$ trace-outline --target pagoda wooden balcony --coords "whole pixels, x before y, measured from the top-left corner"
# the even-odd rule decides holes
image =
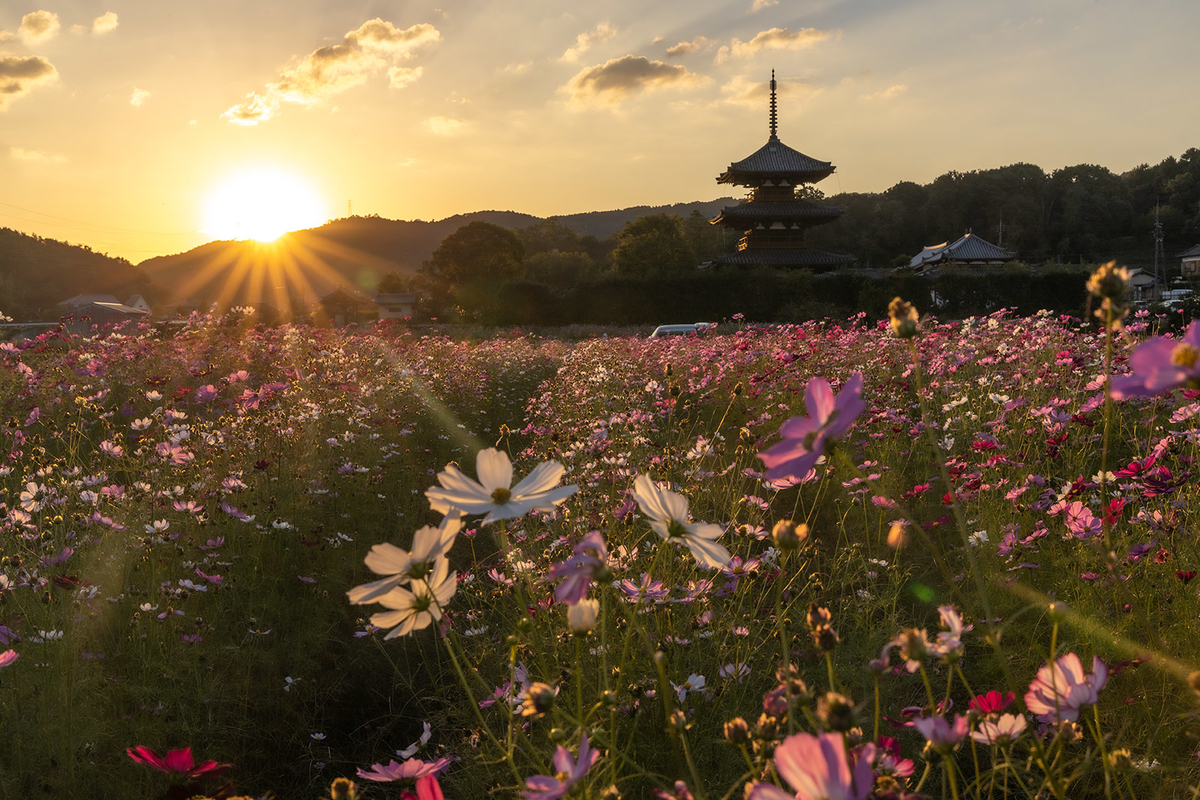
[[[776,249],[804,249],[810,246],[807,236],[803,232],[779,231],[764,232],[756,231],[740,238],[736,250],[741,251],[749,249],[759,250]]]

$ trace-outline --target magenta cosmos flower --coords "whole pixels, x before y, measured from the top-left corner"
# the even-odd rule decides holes
[[[551,565],[547,580],[561,580],[555,591],[557,602],[573,605],[577,604],[585,598],[594,575],[607,566],[608,551],[602,535],[597,531],[591,531],[578,543],[574,546],[572,556],[564,561]]]
[[[527,800],[558,800],[566,795],[577,782],[582,779],[600,756],[599,752],[591,749],[586,734],[582,735],[578,758],[573,758],[569,750],[558,744],[553,761],[554,766],[558,773],[554,776],[539,775],[526,779],[527,790],[520,791],[521,796]]]
[[[1200,322],[1192,322],[1179,340],[1160,337],[1144,342],[1136,348],[1129,361],[1133,374],[1112,377],[1112,397],[1119,399],[1130,397],[1147,397],[1182,387],[1195,389],[1200,388]]]
[[[784,423],[780,430],[783,441],[757,455],[768,468],[766,478],[773,481],[791,477],[801,479],[815,467],[829,443],[845,434],[866,408],[861,396],[863,381],[862,372],[855,372],[835,398],[829,383],[823,378],[813,377],[807,384],[805,398],[808,417],[793,417]]]
[[[9,666],[19,658],[19,653],[12,649],[10,649],[0,653],[0,668]]]
[[[1082,663],[1076,654],[1068,653],[1051,664],[1043,665],[1032,682],[1024,698],[1027,708],[1043,722],[1067,721],[1074,722],[1078,720],[1080,708],[1098,703],[1098,693],[1107,683],[1108,671],[1103,661],[1097,657],[1093,657],[1093,672],[1089,675],[1084,673]]]
[[[131,759],[161,772],[179,775],[189,780],[204,777],[219,777],[232,768],[232,764],[220,764],[214,760],[206,761],[196,766],[190,747],[169,751],[165,757],[161,757],[152,750],[144,746],[127,749],[127,753]]]
[[[851,768],[841,734],[823,732],[816,736],[801,732],[788,737],[776,748],[774,758],[777,771],[796,792],[792,796],[773,784],[755,783],[745,800],[864,800],[872,790],[874,776],[868,758],[860,758]]]

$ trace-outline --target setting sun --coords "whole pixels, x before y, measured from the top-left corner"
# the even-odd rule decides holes
[[[310,185],[293,174],[274,170],[258,169],[241,173],[226,180],[212,191],[206,203],[204,232],[218,239],[252,239],[260,241],[272,241],[287,232],[317,226],[325,222],[327,215],[324,202]]]

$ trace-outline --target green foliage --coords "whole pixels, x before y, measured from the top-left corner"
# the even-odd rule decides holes
[[[640,217],[626,225],[618,236],[618,245],[611,257],[614,272],[618,275],[630,277],[657,277],[687,273],[697,266],[696,257],[685,234],[682,218],[677,215],[652,214]]]
[[[476,221],[463,226],[442,241],[431,257],[427,267],[432,273],[455,285],[479,281],[510,280],[519,277],[523,270],[524,248],[520,238],[512,231],[490,223]]]

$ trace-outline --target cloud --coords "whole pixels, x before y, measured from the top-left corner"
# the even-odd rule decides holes
[[[25,57],[0,55],[0,111],[4,111],[13,100],[31,91],[36,85],[54,80],[59,74],[49,61],[40,56],[31,56]]]
[[[118,15],[113,12],[106,12],[106,13],[94,19],[92,26],[92,33],[96,35],[103,35],[117,28],[118,24]]]
[[[619,31],[608,22],[602,22],[593,31],[581,33],[577,37],[575,46],[570,48],[561,56],[560,61],[570,63],[578,62],[581,55],[588,50],[595,44],[613,38]]]
[[[685,55],[702,50],[711,48],[715,43],[706,37],[702,36],[698,36],[694,40],[679,43],[666,49],[666,54],[671,57],[676,57]]]
[[[900,84],[890,86],[887,89],[868,94],[861,95],[860,99],[865,101],[884,100],[893,98],[907,91],[909,86]]]
[[[419,79],[423,73],[423,67],[408,68],[404,67],[395,66],[388,68],[389,83],[390,87],[396,89],[404,88]]]
[[[770,91],[768,81],[752,80],[746,76],[740,75],[733,78],[721,87],[724,103],[765,110],[768,106]],[[796,80],[787,80],[779,79],[777,83],[777,96],[782,100],[802,98],[811,99],[822,93],[824,89]]]
[[[435,27],[427,23],[418,24],[406,29],[398,29],[392,23],[376,18],[363,23],[358,29],[348,32],[340,44],[323,46],[306,55],[294,66],[282,72],[276,82],[268,84],[263,92],[250,92],[244,101],[222,113],[222,118],[239,125],[251,126],[270,119],[287,103],[310,106],[363,83],[388,66],[389,84],[394,88],[403,88],[421,76],[422,68],[401,68],[395,62],[412,58],[412,50],[419,46],[439,41],[442,37]]]
[[[779,4],[779,0],[754,0],[752,7],[748,13],[755,13],[762,10]]]
[[[130,101],[130,104],[136,107],[140,107],[152,94],[148,91],[136,87],[134,87]]]
[[[61,27],[57,13],[42,10],[38,10],[24,15],[18,32],[22,40],[27,44],[37,44],[53,38],[59,31]]]
[[[60,154],[48,154],[33,150],[29,150],[15,146],[10,148],[9,152],[11,157],[16,160],[34,163],[63,163],[67,161],[67,157]]]
[[[523,62],[516,62],[508,64],[499,70],[500,73],[510,75],[518,75],[523,74],[529,71],[533,64],[532,60]]]
[[[633,93],[671,87],[687,88],[704,83],[709,79],[691,72],[681,65],[670,65],[660,61],[654,61],[641,56],[626,55],[599,65],[585,68],[573,77],[564,88],[570,92],[575,103],[615,106]]]
[[[469,123],[463,120],[442,116],[434,116],[423,121],[423,127],[429,132],[439,136],[443,136],[447,137],[454,136],[464,133],[469,126]]]
[[[731,44],[720,48],[715,62],[719,64],[730,58],[746,58],[764,50],[799,50],[831,38],[834,34],[829,31],[822,31],[812,28],[803,28],[795,32],[777,27],[756,34],[750,41],[743,42],[736,38],[732,39]]]

